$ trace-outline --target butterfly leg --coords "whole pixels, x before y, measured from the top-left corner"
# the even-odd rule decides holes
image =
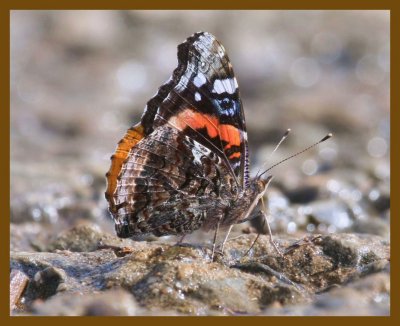
[[[266,222],[268,234],[269,234],[270,243],[271,243],[277,253],[281,256],[283,256],[283,255],[277,246],[273,239],[272,233],[268,220],[266,213],[263,210],[261,211],[264,217],[264,223]],[[256,239],[257,240],[259,235],[259,233]]]
[[[224,248],[224,247],[228,239],[230,233],[233,227],[233,225],[231,225],[228,230],[226,235],[222,243],[221,248],[222,249],[220,249],[223,254]]]
[[[262,197],[261,199],[261,203],[262,201],[263,208],[261,211],[264,217],[263,224],[261,228],[262,229],[263,229],[266,222],[268,234],[269,236],[270,242],[274,248],[277,253],[281,256],[283,256],[283,255],[277,246],[273,239],[272,233],[268,220],[267,215],[265,212],[265,203]],[[247,256],[251,250],[254,246],[258,239],[261,233],[259,232],[257,235],[256,239],[255,239],[250,247],[244,255],[243,257]]]
[[[181,245],[183,241],[187,234],[185,234],[181,236],[175,245],[177,246]]]
[[[252,248],[253,248],[259,237],[261,233],[259,232],[257,235],[256,239],[253,242],[247,251],[242,258],[247,256],[250,252]],[[265,223],[265,219],[264,219],[262,228],[263,228]]]
[[[261,213],[263,214],[264,218],[264,223],[266,223],[267,227],[268,235],[269,233],[270,242],[274,248],[277,253],[282,257],[283,257],[283,255],[277,246],[273,239],[272,232],[268,220],[266,212],[266,208],[265,203],[263,198],[261,198],[262,208]]]
[[[218,221],[214,235],[213,243],[212,248],[211,261],[213,261],[215,252],[217,236],[218,235],[221,219],[221,217]]]

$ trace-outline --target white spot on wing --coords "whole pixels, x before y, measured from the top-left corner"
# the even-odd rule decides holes
[[[216,94],[221,94],[225,92],[229,93],[230,94],[234,94],[236,90],[237,84],[236,80],[234,77],[232,81],[231,77],[226,79],[216,79],[214,82],[213,88],[213,92],[218,93]]]
[[[195,100],[197,101],[201,101],[201,96],[199,92],[196,92],[195,95]]]
[[[223,87],[222,81],[220,79],[216,79],[213,86],[213,92],[214,92],[218,94],[220,94],[224,92],[225,91]]]
[[[194,157],[194,161],[199,164],[202,165],[202,163],[201,158],[204,156],[209,156],[211,151],[205,147],[199,144],[198,142],[194,141],[193,146],[194,144],[193,150],[192,148],[192,153]]]
[[[206,79],[204,75],[205,74],[199,73],[195,76],[195,77],[193,81],[193,82],[196,87],[200,87],[206,83]]]

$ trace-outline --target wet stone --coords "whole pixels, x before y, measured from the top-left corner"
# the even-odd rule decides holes
[[[45,299],[55,294],[59,290],[65,290],[65,286],[59,286],[66,281],[66,273],[62,269],[54,267],[49,267],[37,272],[34,276],[29,286],[28,291],[30,295],[36,298]]]
[[[326,254],[332,258],[335,264],[342,266],[352,266],[359,267],[380,259],[384,259],[389,260],[389,253],[388,244],[386,241],[379,237],[368,235],[343,234],[341,235],[334,235],[328,236],[323,239],[321,244],[325,254]]]
[[[368,200],[372,206],[376,209],[376,211],[380,213],[385,211],[389,209],[390,207],[390,196],[389,189],[385,187],[381,186],[380,187],[376,187],[370,190],[368,194]]]
[[[23,272],[29,279],[29,284],[24,294],[25,311],[30,314],[75,315],[163,314],[190,315],[244,315],[262,314],[271,307],[296,305],[310,307],[315,301],[315,294],[322,292],[329,293],[336,287],[361,281],[366,277],[388,273],[389,246],[386,241],[377,236],[340,234],[325,236],[310,236],[299,239],[279,237],[277,244],[284,256],[275,253],[268,236],[261,235],[258,242],[245,258],[244,254],[255,239],[256,234],[245,234],[228,241],[223,255],[216,255],[214,263],[210,259],[211,248],[189,243],[177,246],[162,242],[138,242],[130,240],[123,242],[117,238],[97,230],[95,239],[102,238],[106,245],[98,249],[88,246],[91,251],[54,250],[54,252],[11,252],[11,268]],[[127,290],[120,307],[114,303],[115,299],[101,299],[113,298],[115,294],[107,295],[112,290]],[[385,305],[384,296],[389,294],[387,283],[379,292],[382,298],[380,305]],[[118,243],[127,248],[124,255],[118,255],[116,248]],[[81,236],[92,236],[85,225],[80,231]],[[72,228],[71,237],[76,232]],[[318,309],[328,309],[322,306]]]
[[[352,226],[352,230],[357,233],[371,234],[380,236],[387,240],[389,240],[390,234],[390,225],[385,221],[379,218],[372,218],[367,221],[365,220],[356,220]]]
[[[66,250],[78,252],[93,251],[97,249],[99,245],[105,237],[105,234],[101,232],[100,228],[96,225],[92,224],[84,224],[72,228],[63,232],[53,241],[48,245],[47,250],[53,252],[56,250]]]
[[[343,286],[336,286],[321,294],[316,294],[314,299],[307,305],[303,304],[274,307],[269,307],[261,314],[268,315],[281,315],[312,316],[324,316],[328,315],[333,316],[386,316],[390,315],[390,277],[389,272],[384,269],[379,273],[373,274]]]
[[[319,194],[319,188],[315,186],[311,185],[307,185],[305,186],[290,190],[285,190],[285,194],[288,199],[289,199],[291,203],[298,203],[303,204],[311,202],[317,199]]]
[[[52,236],[50,230],[47,230],[38,224],[31,222],[27,222],[18,224],[12,223],[10,225],[10,251],[45,251],[48,244],[49,240]]]
[[[322,201],[317,201],[310,205],[309,204],[310,213],[307,217],[316,224],[324,224],[328,226],[334,226],[336,230],[342,230],[348,228],[352,225],[353,221],[352,217],[349,213],[349,209],[347,205],[342,201],[338,200],[320,200]]]
[[[57,295],[46,301],[37,301],[33,306],[33,312],[38,315],[55,316],[130,316],[139,314],[140,310],[133,296],[127,291],[120,289],[115,289],[102,292],[85,293],[61,294]]]

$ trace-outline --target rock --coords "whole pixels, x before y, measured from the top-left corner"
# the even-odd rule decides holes
[[[33,298],[47,299],[59,291],[64,291],[66,288],[64,284],[62,284],[66,282],[67,276],[64,270],[56,267],[48,267],[44,269],[37,272],[34,276],[32,280],[29,285],[28,291]]]
[[[97,249],[102,240],[106,238],[105,234],[101,232],[100,228],[94,224],[82,224],[77,226],[63,232],[53,241],[49,244],[47,250],[51,252],[58,250],[67,250],[77,252],[85,252],[93,251]]]
[[[308,214],[309,220],[313,221],[316,225],[323,224],[328,227],[333,226],[335,230],[342,230],[350,227],[353,223],[352,217],[349,212],[350,210],[348,206],[344,202],[340,200],[321,200],[313,203],[309,205],[309,212]]]
[[[37,223],[27,222],[18,224],[12,223],[10,225],[10,251],[21,251],[25,252],[29,251],[45,251],[49,241],[52,235],[49,229],[44,228],[43,226]]]
[[[329,291],[321,294],[316,295],[314,301],[308,305],[303,304],[277,307],[269,307],[261,313],[269,316],[273,315],[308,316],[390,316],[390,276],[388,272],[384,270],[380,272],[366,277],[344,286],[338,286],[333,288]]]
[[[358,233],[361,233],[377,235],[387,240],[389,240],[390,236],[390,224],[386,221],[383,220],[379,218],[371,218],[367,220],[356,220],[353,225],[351,231]]]
[[[298,203],[303,204],[311,202],[317,199],[319,194],[319,188],[315,186],[311,185],[307,185],[293,189],[287,190],[285,188],[285,194],[292,204],[293,203]]]
[[[379,237],[370,235],[342,234],[337,234],[324,237],[321,243],[324,253],[332,258],[334,264],[338,266],[353,266],[359,268],[370,263],[381,259],[385,260],[389,260],[389,249],[387,241]]]
[[[333,286],[344,285],[388,268],[389,246],[382,238],[376,236],[340,234],[327,236],[314,236],[296,241],[292,239],[279,238],[278,245],[285,255],[281,256],[274,251],[268,236],[262,236],[247,257],[243,257],[256,235],[248,234],[228,241],[223,256],[218,255],[214,262],[210,262],[210,249],[203,246],[185,244],[181,246],[173,246],[167,243],[129,241],[130,247],[119,258],[114,247],[84,252],[61,250],[45,253],[11,253],[11,267],[26,274],[30,280],[25,296],[26,310],[36,314],[48,314],[53,304],[55,308],[51,313],[55,315],[122,314],[137,314],[132,302],[131,294],[143,309],[139,314],[154,314],[215,315],[260,314],[268,307],[312,304],[315,293],[328,290]],[[126,289],[130,294],[124,307],[115,306],[114,300],[105,299],[110,289]],[[92,233],[81,230],[71,230],[72,234],[91,237]],[[99,231],[96,238],[108,238]],[[111,236],[107,237],[115,243],[120,240]],[[105,296],[95,297],[96,292],[102,292]],[[387,292],[383,288],[382,295]],[[116,294],[110,294],[111,299]]]
[[[390,208],[390,188],[386,185],[384,186],[382,185],[379,187],[371,189],[369,193],[368,194],[368,199],[369,201],[376,210],[376,211],[381,213]]]
[[[122,289],[115,289],[102,292],[84,293],[76,292],[59,294],[44,302],[38,301],[33,305],[33,312],[38,315],[55,316],[133,316],[139,314],[140,309],[133,297],[130,293]]]

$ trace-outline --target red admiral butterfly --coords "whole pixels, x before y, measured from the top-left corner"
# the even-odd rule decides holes
[[[105,196],[109,204],[109,209],[115,222],[117,235],[123,238],[141,234],[151,233],[157,236],[170,235],[184,235],[200,228],[207,230],[214,229],[218,231],[219,226],[228,226],[245,221],[263,196],[271,178],[262,179],[260,175],[254,179],[249,179],[249,165],[247,137],[244,114],[238,86],[231,63],[224,48],[213,35],[199,31],[178,46],[178,66],[168,81],[160,87],[156,95],[148,102],[140,122],[130,128],[120,141],[115,153],[111,158],[111,166],[106,175],[108,184]]]

